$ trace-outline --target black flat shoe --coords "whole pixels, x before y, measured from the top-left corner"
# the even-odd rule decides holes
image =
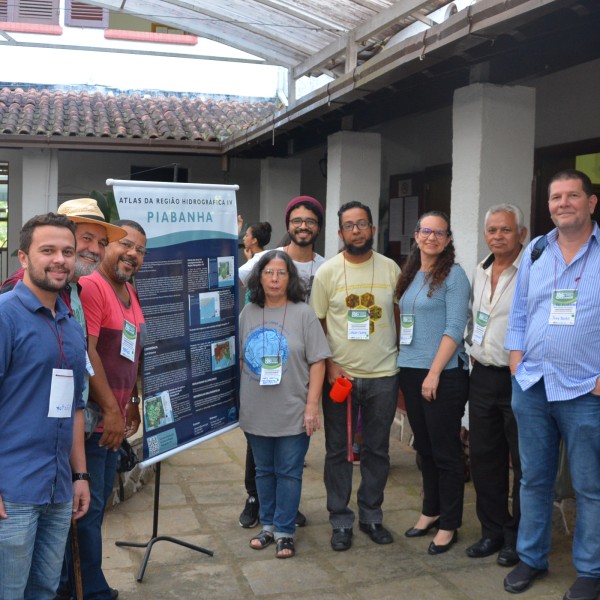
[[[346,551],[351,547],[352,543],[352,539],[353,533],[352,528],[334,528],[332,532],[331,542],[331,546],[333,550],[338,551]]]
[[[393,542],[393,538],[390,532],[380,523],[368,523],[359,522],[359,529],[363,532],[368,534],[372,541],[378,544],[382,545],[389,544]]]
[[[408,538],[413,538],[425,536],[431,529],[435,528],[439,528],[440,520],[439,517],[427,527],[423,529],[413,527],[407,530],[404,535]]]
[[[466,549],[466,554],[471,558],[481,558],[490,556],[496,553],[502,548],[503,544],[502,540],[496,540],[488,538],[483,538]]]
[[[450,542],[444,545],[437,545],[433,542],[431,542],[428,548],[428,554],[432,555],[436,555],[441,554],[446,552],[457,542],[458,538],[458,533],[456,529]]]

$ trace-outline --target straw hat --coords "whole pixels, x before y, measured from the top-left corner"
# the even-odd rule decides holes
[[[76,223],[85,223],[101,225],[106,229],[108,240],[110,242],[118,241],[127,235],[127,232],[122,228],[111,224],[106,221],[103,214],[95,200],[91,198],[80,198],[67,201],[61,204],[58,208],[57,213],[67,217],[72,221]]]

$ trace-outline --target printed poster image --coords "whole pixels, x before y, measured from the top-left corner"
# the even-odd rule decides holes
[[[238,296],[237,273],[238,248],[236,186],[108,180],[108,184],[113,186],[119,218],[137,221],[146,232],[148,253],[134,281],[146,322],[147,342],[143,350],[143,421],[144,427],[143,466],[147,466],[194,445],[237,427],[239,406],[237,386],[239,371],[237,357],[238,323]]]
[[[213,343],[211,347],[212,363],[213,371],[233,367],[235,363],[235,338],[229,338],[229,339]]]
[[[143,406],[145,431],[149,431],[173,423],[174,419],[171,403],[168,391],[164,391],[159,395],[151,397],[147,397],[144,401]]]

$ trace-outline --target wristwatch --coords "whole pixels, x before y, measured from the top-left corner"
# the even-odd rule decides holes
[[[141,400],[139,396],[131,396],[129,400],[130,403],[138,405],[140,404]]]
[[[80,472],[78,473],[73,473],[72,476],[72,480],[73,482],[77,481],[82,480],[90,482],[91,480],[90,474],[86,472]]]

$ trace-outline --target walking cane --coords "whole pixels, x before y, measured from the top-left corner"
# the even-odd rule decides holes
[[[71,524],[71,545],[73,561],[73,567],[75,583],[76,600],[83,600],[83,595],[80,558],[79,549],[79,545],[76,520],[72,519]]]

